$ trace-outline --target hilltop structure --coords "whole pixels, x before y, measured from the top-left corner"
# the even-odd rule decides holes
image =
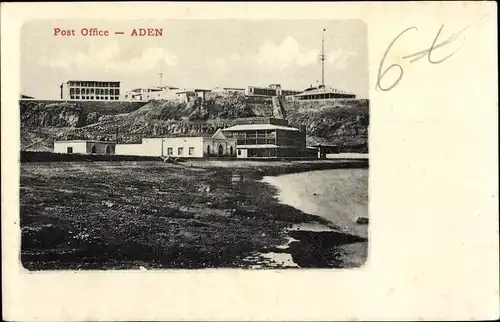
[[[154,99],[159,100],[163,99],[164,100],[174,100],[179,98],[179,95],[177,93],[178,87],[170,86],[154,86],[156,87],[137,88],[127,91],[124,95],[124,100],[141,101],[149,101]]]
[[[60,85],[60,98],[66,100],[120,100],[120,81],[91,81],[71,80]]]
[[[310,100],[333,99],[352,99],[357,98],[355,94],[333,88],[321,85],[317,87],[308,88],[301,93],[294,96],[294,100]]]

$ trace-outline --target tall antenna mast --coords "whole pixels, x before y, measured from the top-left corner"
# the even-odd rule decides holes
[[[163,85],[162,76],[163,78],[163,60],[161,63],[160,69],[160,73],[158,73],[160,78],[160,87],[164,86]]]
[[[321,53],[320,58],[322,67],[321,72],[321,86],[324,87],[324,62],[326,57],[324,53],[324,33],[326,30],[326,28],[324,28],[322,32],[322,42]]]

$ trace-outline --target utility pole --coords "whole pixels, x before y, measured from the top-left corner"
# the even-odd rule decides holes
[[[326,28],[324,28],[322,32],[322,42],[321,53],[320,58],[322,67],[321,72],[321,84],[323,88],[324,86],[324,62],[326,57],[324,53],[324,33],[326,30]]]

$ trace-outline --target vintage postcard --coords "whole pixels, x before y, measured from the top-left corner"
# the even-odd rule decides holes
[[[367,25],[360,20],[247,21],[235,20],[140,20],[126,22],[53,20],[27,22],[21,29],[21,175],[20,190],[21,264],[28,270],[79,269],[320,268],[358,267],[366,261],[368,240],[368,147],[369,119]]]
[[[2,196],[3,258],[9,264],[10,284],[3,289],[9,320],[269,320],[493,318],[498,315],[498,214],[498,190],[494,183],[496,156],[497,107],[496,16],[494,3],[391,3],[321,4],[291,3],[189,4],[87,3],[2,5]],[[462,290],[476,285],[474,296]]]

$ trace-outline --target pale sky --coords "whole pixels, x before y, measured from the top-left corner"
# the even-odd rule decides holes
[[[321,46],[321,33],[323,28],[327,28],[325,35],[325,84],[341,89],[353,92],[362,98],[368,98],[368,75],[367,26],[361,20],[245,20],[137,20],[122,21],[83,20],[79,22],[62,20],[32,22],[23,26],[21,40],[21,93],[41,99],[59,99],[59,85],[68,80],[120,80],[122,91],[138,87],[156,86],[160,84],[159,73],[163,64],[163,84],[186,88],[240,87],[245,88],[250,85],[261,86],[278,83],[285,89],[302,90],[321,81],[321,67],[319,57]],[[163,37],[130,37],[132,28],[163,28]],[[93,27],[109,30],[110,35],[106,37],[81,36],[80,29]],[[54,28],[75,29],[76,36],[54,36]],[[124,31],[126,35],[115,35],[113,31]]]

